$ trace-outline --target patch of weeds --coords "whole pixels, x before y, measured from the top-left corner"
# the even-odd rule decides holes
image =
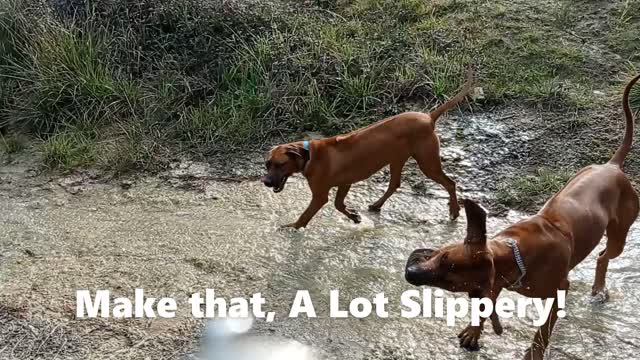
[[[55,129],[62,116],[68,125],[79,125],[74,119],[83,119],[88,127],[95,130],[101,121],[108,117],[116,117],[130,110],[131,87],[127,84],[115,81],[111,72],[102,59],[107,48],[106,41],[89,32],[78,32],[49,25],[52,29],[44,30],[38,34],[39,38],[35,40],[24,50],[29,59],[29,64],[16,68],[16,73],[22,80],[13,105],[8,111],[13,123],[18,123],[38,133],[49,133]]]
[[[574,132],[578,130],[589,126],[593,124],[593,120],[589,114],[577,114],[571,115],[567,114],[566,119],[563,118],[562,120],[558,121],[558,123],[561,127],[565,128],[571,132]]]
[[[629,103],[633,111],[637,112],[640,111],[640,84],[636,83],[632,88],[629,95]],[[640,68],[634,70],[634,72],[630,74],[629,78],[632,76],[638,75],[638,71],[640,71]]]
[[[120,175],[128,173],[132,171],[155,171],[164,168],[170,160],[167,149],[161,145],[167,141],[157,137],[158,132],[150,131],[147,128],[136,123],[123,124],[104,131],[109,133],[105,139],[97,142],[96,147],[95,163],[97,167],[105,171],[111,172],[115,175]]]
[[[372,20],[380,21],[385,24],[395,21],[401,24],[410,23],[414,23],[420,20],[430,12],[431,8],[428,2],[417,0],[401,0],[397,1],[379,0],[357,0],[342,10],[347,16],[358,16],[366,18],[371,21]]]
[[[112,172],[116,175],[120,175],[128,173],[135,170],[140,170],[144,168],[144,158],[140,158],[142,152],[138,149],[138,145],[125,139],[115,138],[99,145],[97,153],[96,165],[101,169]]]
[[[592,90],[610,87],[621,62],[585,48],[584,41],[633,61],[638,55],[638,1],[618,0],[603,10],[609,24],[600,25],[596,3],[542,0],[528,1],[423,0],[285,1],[204,2],[196,0],[171,0],[135,2],[120,0],[98,0],[61,9],[57,3],[34,0],[10,0],[0,4],[0,124],[52,139],[61,134],[64,145],[86,147],[85,141],[70,141],[68,132],[88,134],[100,150],[94,161],[117,172],[150,167],[171,149],[201,156],[259,146],[274,138],[285,139],[310,131],[334,135],[408,109],[427,109],[453,95],[462,84],[467,63],[477,64],[477,85],[483,88],[488,106],[515,102],[562,111],[590,109],[603,105],[607,99],[597,100]],[[50,163],[63,165],[85,161],[62,161],[76,156],[55,156]],[[581,31],[592,20],[598,23],[598,34]]]
[[[343,102],[347,113],[351,110],[367,113],[376,103],[380,102],[378,95],[379,88],[377,82],[376,75],[369,72],[358,74],[352,74],[344,68],[339,79],[337,94],[338,98]]]
[[[294,102],[298,102],[298,104],[293,103],[289,106],[300,109],[295,113],[300,115],[301,131],[311,131],[318,130],[325,131],[337,126],[338,120],[335,114],[337,105],[335,101],[331,103],[320,94],[317,82],[311,81],[307,86],[306,90],[302,92],[303,95],[293,100]]]
[[[22,136],[18,134],[12,134],[4,135],[0,134],[0,150],[6,154],[10,155],[13,154],[18,153],[26,148],[26,139]]]
[[[611,30],[607,35],[610,46],[614,48],[616,52],[620,52],[624,56],[631,61],[640,61],[640,1],[634,0],[621,0],[618,6],[614,6],[609,14],[609,19]]]
[[[572,28],[578,18],[574,3],[569,1],[563,1],[558,6],[554,16],[554,23],[558,28],[567,30]]]
[[[273,49],[271,39],[266,37],[257,37],[252,43],[241,42],[233,65],[228,67],[222,74],[219,84],[219,91],[209,104],[201,104],[197,106],[187,107],[180,116],[177,126],[177,133],[180,138],[192,144],[202,153],[211,153],[221,148],[228,148],[232,149],[253,141],[261,137],[269,126],[268,112],[272,107],[272,85],[270,75],[270,69],[273,58]]]
[[[636,112],[640,111],[640,86],[633,86],[635,87],[631,90],[629,99],[630,105],[635,111]]]
[[[417,70],[413,64],[400,64],[395,70],[393,74],[393,78],[395,82],[401,86],[411,86],[416,81],[417,77]]]
[[[252,141],[266,124],[256,121],[251,114],[259,113],[267,97],[259,92],[249,91],[236,95],[227,93],[219,106],[205,106],[187,109],[178,122],[177,129],[179,136],[203,154],[211,154],[221,147],[236,148]]]
[[[590,93],[573,84],[589,84],[588,79],[580,70],[584,61],[581,43],[555,26],[555,7],[543,1],[525,4],[520,2],[500,2],[496,3],[440,1],[433,4],[437,17],[427,17],[408,31],[420,42],[429,37],[434,40],[429,50],[436,50],[436,56],[422,56],[435,72],[445,74],[455,72],[437,68],[442,52],[446,57],[444,63],[459,65],[471,62],[478,66],[478,85],[483,87],[490,102],[502,102],[512,99],[524,100],[531,104],[543,104],[558,108],[582,106],[589,103],[582,97],[591,97]],[[451,79],[445,79],[442,84],[451,84]],[[443,94],[452,89],[444,89]],[[420,52],[425,53],[423,45]]]
[[[42,147],[43,157],[45,165],[53,169],[57,169],[68,170],[76,167],[87,166],[93,164],[96,155],[95,150],[95,141],[87,134],[80,132],[60,132],[44,140]]]
[[[540,205],[546,201],[549,197],[560,190],[571,177],[573,173],[563,169],[559,170],[554,170],[546,168],[538,168],[534,174],[515,178],[507,184],[502,184],[498,189],[496,196],[496,200],[500,203],[507,206],[522,209],[526,209],[535,205]]]
[[[439,98],[443,98],[447,96],[453,96],[455,92],[461,84],[463,79],[461,76],[465,71],[466,64],[470,63],[468,57],[462,54],[457,54],[449,55],[443,51],[439,51],[436,47],[423,47],[419,49],[419,54],[422,66],[426,69],[427,77],[430,84],[432,93]]]

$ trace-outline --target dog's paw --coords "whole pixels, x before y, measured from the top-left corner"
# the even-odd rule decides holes
[[[609,300],[609,293],[607,289],[593,289],[592,292],[592,297],[591,302],[594,303],[603,303]]]
[[[368,210],[372,212],[379,212],[381,211],[381,207],[379,206],[377,206],[374,204],[370,205],[369,204]]]
[[[349,214],[348,217],[356,224],[362,223],[361,222],[361,216],[354,210],[348,209]]]
[[[279,228],[279,230],[293,229],[297,229],[300,227],[295,223],[291,223],[289,224],[281,225]]]
[[[458,335],[460,346],[465,349],[471,351],[477,351],[480,347],[478,341],[480,337],[482,330],[479,326],[475,326],[469,325]]]
[[[456,204],[456,206],[454,206],[450,207],[450,211],[449,216],[451,221],[452,221],[456,220],[459,216],[460,211],[460,207]]]

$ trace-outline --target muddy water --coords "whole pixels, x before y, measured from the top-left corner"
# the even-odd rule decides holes
[[[260,329],[272,329],[277,334],[293,338],[309,344],[336,358],[357,359],[381,358],[400,359],[476,358],[509,359],[517,358],[528,345],[535,329],[525,321],[504,320],[505,332],[501,337],[492,334],[488,324],[482,350],[476,355],[457,348],[456,335],[465,322],[449,328],[442,320],[402,319],[398,315],[400,293],[412,287],[403,281],[403,265],[409,252],[422,244],[442,245],[463,238],[464,220],[454,223],[448,222],[446,202],[402,193],[393,198],[381,215],[365,214],[361,225],[351,224],[334,210],[325,209],[304,232],[274,232],[274,224],[291,221],[303,210],[308,195],[303,182],[298,180],[279,196],[263,192],[263,198],[256,203],[260,210],[243,214],[251,219],[251,228],[243,227],[237,234],[243,238],[244,249],[237,256],[245,256],[248,263],[255,256],[260,257],[274,295],[286,304],[296,289],[309,289],[318,309],[325,310],[320,319],[306,321],[285,319],[273,325],[263,324]],[[634,228],[625,253],[611,265],[608,279],[612,300],[605,304],[592,304],[589,293],[594,271],[595,258],[590,257],[571,276],[573,290],[568,299],[569,317],[559,322],[551,351],[553,358],[622,358],[636,353],[640,338],[633,330],[638,326],[638,266],[634,263],[639,251],[636,239],[640,234]],[[370,298],[382,291],[390,298],[391,319],[339,320],[325,318],[330,289],[340,289],[345,300],[361,296]],[[356,186],[349,199],[352,206],[361,210],[383,192],[384,187]],[[512,212],[507,218],[492,219],[489,228],[494,231],[523,216]],[[253,186],[245,185],[239,191],[252,192]],[[509,297],[517,296],[506,292]]]
[[[308,345],[325,358],[346,359],[427,359],[470,358],[512,359],[520,356],[532,337],[534,328],[522,320],[504,319],[505,332],[501,337],[494,335],[488,324],[479,353],[468,353],[457,346],[456,335],[464,325],[464,320],[449,328],[443,320],[399,318],[399,301],[401,292],[413,288],[403,280],[403,267],[408,253],[422,244],[437,246],[461,239],[464,233],[464,217],[453,223],[449,221],[445,196],[434,184],[426,184],[440,197],[416,195],[412,190],[402,190],[392,198],[380,214],[366,213],[366,206],[384,192],[384,185],[370,182],[355,185],[347,199],[348,204],[363,214],[363,222],[355,226],[329,205],[322,210],[304,231],[280,231],[278,225],[293,221],[306,206],[310,194],[302,178],[292,178],[283,193],[275,194],[255,183],[230,184],[212,183],[203,184],[200,192],[178,190],[154,180],[147,180],[126,191],[111,185],[91,185],[74,195],[50,185],[16,194],[2,193],[0,222],[4,231],[0,236],[2,255],[2,302],[28,300],[32,313],[55,318],[65,317],[60,303],[72,303],[74,291],[79,288],[110,289],[117,294],[130,295],[133,288],[142,286],[151,295],[177,297],[184,308],[187,295],[208,287],[218,289],[222,295],[236,296],[262,292],[267,299],[267,309],[279,314],[273,323],[257,322],[254,334],[293,339]],[[589,292],[594,272],[594,256],[590,257],[571,274],[572,290],[568,298],[568,318],[559,321],[551,346],[552,358],[621,358],[634,356],[640,344],[637,307],[640,303],[640,271],[636,261],[640,254],[639,231],[634,227],[625,252],[610,265],[608,280],[612,300],[604,304],[591,304]],[[329,293],[331,289],[341,289],[342,307],[347,306],[346,299],[372,296],[383,291],[390,300],[390,319],[328,319]],[[297,289],[309,289],[319,317],[315,319],[287,319],[287,312]],[[489,231],[493,232],[524,215],[511,212],[507,217],[490,219]],[[148,336],[171,330],[189,316],[183,313],[178,319],[165,321],[165,325]],[[103,350],[98,346],[91,351],[97,358]]]
[[[306,206],[311,196],[302,177],[291,178],[284,192],[276,195],[256,182],[232,183],[212,182],[192,167],[176,168],[161,179],[142,179],[122,187],[115,183],[103,183],[87,175],[50,180],[31,176],[25,169],[5,167],[0,172],[0,305],[17,309],[37,333],[40,319],[54,323],[52,328],[66,328],[65,349],[53,347],[47,337],[35,346],[63,358],[166,358],[186,356],[192,358],[198,351],[198,340],[204,323],[191,319],[186,301],[190,294],[214,287],[223,296],[247,296],[260,291],[267,300],[266,310],[278,313],[273,323],[258,321],[251,333],[256,336],[292,339],[307,345],[323,359],[519,359],[530,342],[535,330],[528,320],[503,319],[504,335],[496,336],[487,323],[480,352],[470,353],[459,348],[456,335],[466,324],[467,318],[450,327],[441,319],[406,319],[399,317],[401,293],[414,287],[404,282],[403,269],[408,253],[424,244],[436,247],[464,238],[465,216],[454,222],[448,221],[447,194],[437,185],[422,178],[412,163],[406,167],[407,181],[378,214],[368,213],[365,208],[386,190],[384,175],[353,186],[346,204],[362,213],[363,223],[355,225],[328,204],[303,231],[280,230],[278,225],[293,222]],[[572,272],[567,305],[568,317],[558,322],[550,350],[550,359],[634,358],[640,346],[638,305],[640,301],[640,229],[634,225],[623,254],[610,263],[608,277],[611,299],[604,304],[591,302],[590,289],[593,280],[596,251]],[[444,166],[457,176],[462,193],[483,197],[495,182],[488,172],[519,153],[510,147],[510,142],[521,148],[524,134],[503,136],[508,129],[486,126],[487,119],[474,118],[442,124]],[[144,288],[149,296],[171,296],[179,301],[179,315],[171,320],[94,321],[73,319],[76,289],[110,289],[113,296],[132,296],[134,288]],[[329,319],[329,291],[339,288],[344,309],[348,300],[384,292],[389,299],[390,319]],[[293,297],[299,288],[309,290],[319,316],[315,319],[287,319]],[[489,218],[490,234],[526,215],[511,211],[505,216]],[[181,171],[197,175],[189,183],[178,180]],[[10,347],[26,340],[19,336]],[[506,290],[502,296],[517,297]]]

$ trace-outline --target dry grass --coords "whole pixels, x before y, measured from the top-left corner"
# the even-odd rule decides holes
[[[29,319],[25,309],[7,307],[6,305],[0,304],[0,345],[0,357],[6,359],[40,359],[67,358],[80,358],[87,339],[83,339],[76,329],[69,327],[66,323],[53,321],[49,319]]]

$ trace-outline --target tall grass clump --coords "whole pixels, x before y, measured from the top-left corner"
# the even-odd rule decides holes
[[[60,28],[52,24],[33,34],[35,39],[22,49],[26,60],[21,64],[15,64],[14,71],[16,77],[20,82],[15,94],[15,101],[8,114],[11,120],[24,126],[38,134],[49,134],[70,126],[91,129],[99,128],[104,122],[122,116],[130,116],[130,105],[134,100],[129,97],[136,95],[127,82],[115,80],[112,71],[104,61],[109,44],[99,35],[94,32]]]

